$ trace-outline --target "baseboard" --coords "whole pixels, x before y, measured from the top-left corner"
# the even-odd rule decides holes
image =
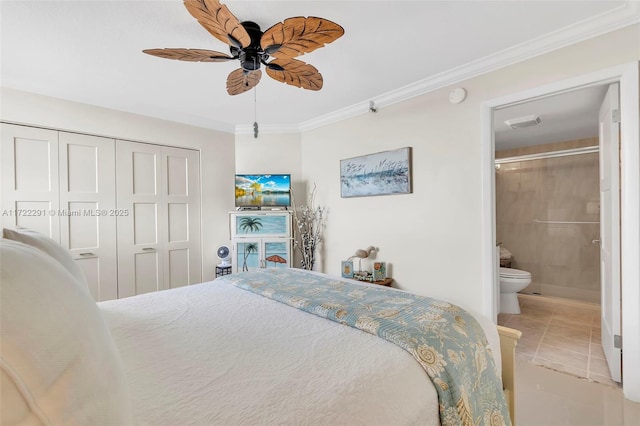
[[[595,310],[600,309],[600,304],[598,303],[589,302],[571,299],[557,297],[544,295],[538,295],[518,293],[518,298],[521,300],[533,300],[543,298],[555,303],[570,306],[580,307],[593,309]]]

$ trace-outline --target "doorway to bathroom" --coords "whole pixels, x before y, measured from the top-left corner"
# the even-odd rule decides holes
[[[499,301],[498,260],[496,248],[495,191],[495,161],[493,116],[496,111],[515,105],[588,87],[619,83],[620,103],[619,161],[614,170],[619,173],[621,185],[618,192],[620,196],[620,213],[616,216],[609,215],[608,219],[620,221],[620,257],[616,266],[601,269],[602,276],[607,277],[613,269],[620,272],[619,287],[609,286],[610,281],[604,279],[605,287],[601,304],[602,346],[609,366],[619,374],[624,364],[623,390],[626,398],[640,401],[640,366],[637,362],[640,351],[640,265],[637,260],[640,255],[640,194],[637,189],[637,183],[640,179],[640,132],[639,115],[640,77],[639,62],[634,62],[592,72],[483,102],[481,107],[482,119],[482,184],[483,218],[482,238],[483,242],[482,256],[485,267],[482,276],[484,310],[497,320]],[[607,293],[611,290],[617,290],[617,294]],[[605,241],[603,248],[610,243]]]
[[[600,110],[610,91],[617,96],[617,83],[587,87],[510,106],[494,112],[495,170],[495,219],[496,239],[500,244],[500,266],[527,271],[531,277],[531,283],[518,293],[522,315],[499,314],[497,323],[522,330],[523,335],[516,350],[518,356],[532,363],[602,383],[615,385],[601,343],[601,244],[600,206],[612,200],[601,199],[600,180]],[[501,269],[500,275],[513,269]]]
[[[500,265],[526,271],[531,274],[531,283],[520,293],[567,299],[600,305],[601,296],[600,265],[599,112],[609,85],[597,85],[522,103],[494,111],[496,240],[500,245]]]

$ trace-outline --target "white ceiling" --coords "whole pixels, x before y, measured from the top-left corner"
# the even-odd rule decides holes
[[[498,110],[494,112],[495,150],[500,150],[594,137],[598,137],[599,127],[599,109],[605,96],[608,85],[599,85],[530,101]],[[505,120],[529,116],[534,115],[540,117],[540,123],[534,126],[516,129],[512,129],[505,124]]]
[[[380,107],[558,47],[625,26],[640,20],[639,3],[632,1],[544,1],[530,0],[508,1],[329,1],[299,0],[279,1],[223,1],[238,19],[256,21],[264,29],[291,16],[318,16],[337,22],[345,28],[345,35],[333,43],[299,58],[315,66],[324,76],[324,88],[317,93],[278,83],[265,74],[257,88],[257,102],[254,106],[254,91],[231,97],[226,92],[226,76],[240,65],[236,61],[224,63],[198,63],[167,60],[143,54],[142,49],[170,47],[201,48],[226,52],[228,47],[205,31],[178,0],[152,1],[147,0],[19,1],[1,0],[1,82],[2,86],[208,128],[241,133],[253,124],[255,112],[262,129],[298,130],[345,116],[366,112],[370,99]]]

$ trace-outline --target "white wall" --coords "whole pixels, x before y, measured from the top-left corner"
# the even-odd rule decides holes
[[[458,300],[472,308],[481,291],[477,273],[482,267],[480,255],[480,223],[479,148],[470,135],[474,130],[479,133],[480,124],[473,92],[470,87],[470,99],[465,104],[453,105],[448,102],[449,90],[441,90],[343,122],[305,133],[302,142],[303,170],[308,180],[318,182],[318,201],[328,205],[324,272],[340,274],[340,260],[346,260],[357,249],[372,245],[379,248],[376,259],[388,262],[388,268],[396,286],[416,293]],[[356,198],[340,198],[340,159],[406,146],[412,147],[412,194]]]
[[[291,174],[292,192],[297,205],[302,205],[306,199],[307,182],[304,181],[301,166],[301,137],[299,133],[279,134],[261,133],[257,139],[252,135],[236,135],[236,174],[260,174],[264,173],[283,174]],[[298,267],[301,257],[297,250],[293,250],[293,265]]]
[[[379,247],[378,259],[392,263],[391,271],[396,286],[416,293],[448,298],[483,312],[483,291],[480,280],[486,266],[481,258],[482,248],[482,214],[481,105],[483,101],[599,69],[640,59],[640,26],[636,25],[462,82],[456,85],[468,89],[468,98],[457,106],[448,102],[448,95],[452,87],[441,89],[371,113],[306,132],[302,136],[302,168],[306,181],[318,183],[318,200],[329,207],[326,229],[325,273],[340,274],[340,261],[346,259],[355,249],[372,245]],[[346,199],[340,198],[339,181],[339,163],[341,159],[405,146],[413,146],[413,194]]]
[[[219,262],[215,254],[218,245],[228,242],[228,212],[233,209],[234,201],[233,197],[235,156],[234,136],[230,134],[83,104],[19,91],[2,87],[1,91],[2,103],[0,113],[1,120],[15,123],[96,135],[120,139],[189,148],[199,150],[201,165],[203,273],[203,280],[208,281],[215,277],[214,268]]]
[[[252,135],[236,135],[235,140],[235,159],[236,173],[243,174],[273,173],[278,174],[291,174],[293,184],[299,184],[302,178],[301,163],[300,134],[268,134],[261,134],[256,138]]]

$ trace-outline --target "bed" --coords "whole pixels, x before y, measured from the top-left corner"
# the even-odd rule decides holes
[[[295,269],[261,270],[222,277],[206,283],[100,303],[93,303],[71,263],[65,266],[58,248],[50,244],[45,248],[37,236],[40,246],[2,239],[2,424],[126,424],[149,425],[322,424],[509,424],[513,411],[513,351],[520,332],[497,327],[490,321],[441,301],[434,301],[439,312],[452,311],[455,321],[422,316],[418,325],[456,326],[460,334],[471,333],[475,318],[485,339],[475,347],[472,357],[452,350],[453,359],[436,359],[436,365],[406,344],[425,347],[425,342],[395,325],[408,322],[398,312],[411,310],[413,294]],[[457,365],[461,358],[473,358],[470,365],[484,374],[458,387],[441,382],[447,374],[440,364]],[[346,295],[354,296],[361,312],[353,317],[354,307],[347,307]],[[470,410],[479,394],[490,409]],[[453,402],[443,402],[443,388]],[[390,309],[387,303],[394,303],[401,309]]]

